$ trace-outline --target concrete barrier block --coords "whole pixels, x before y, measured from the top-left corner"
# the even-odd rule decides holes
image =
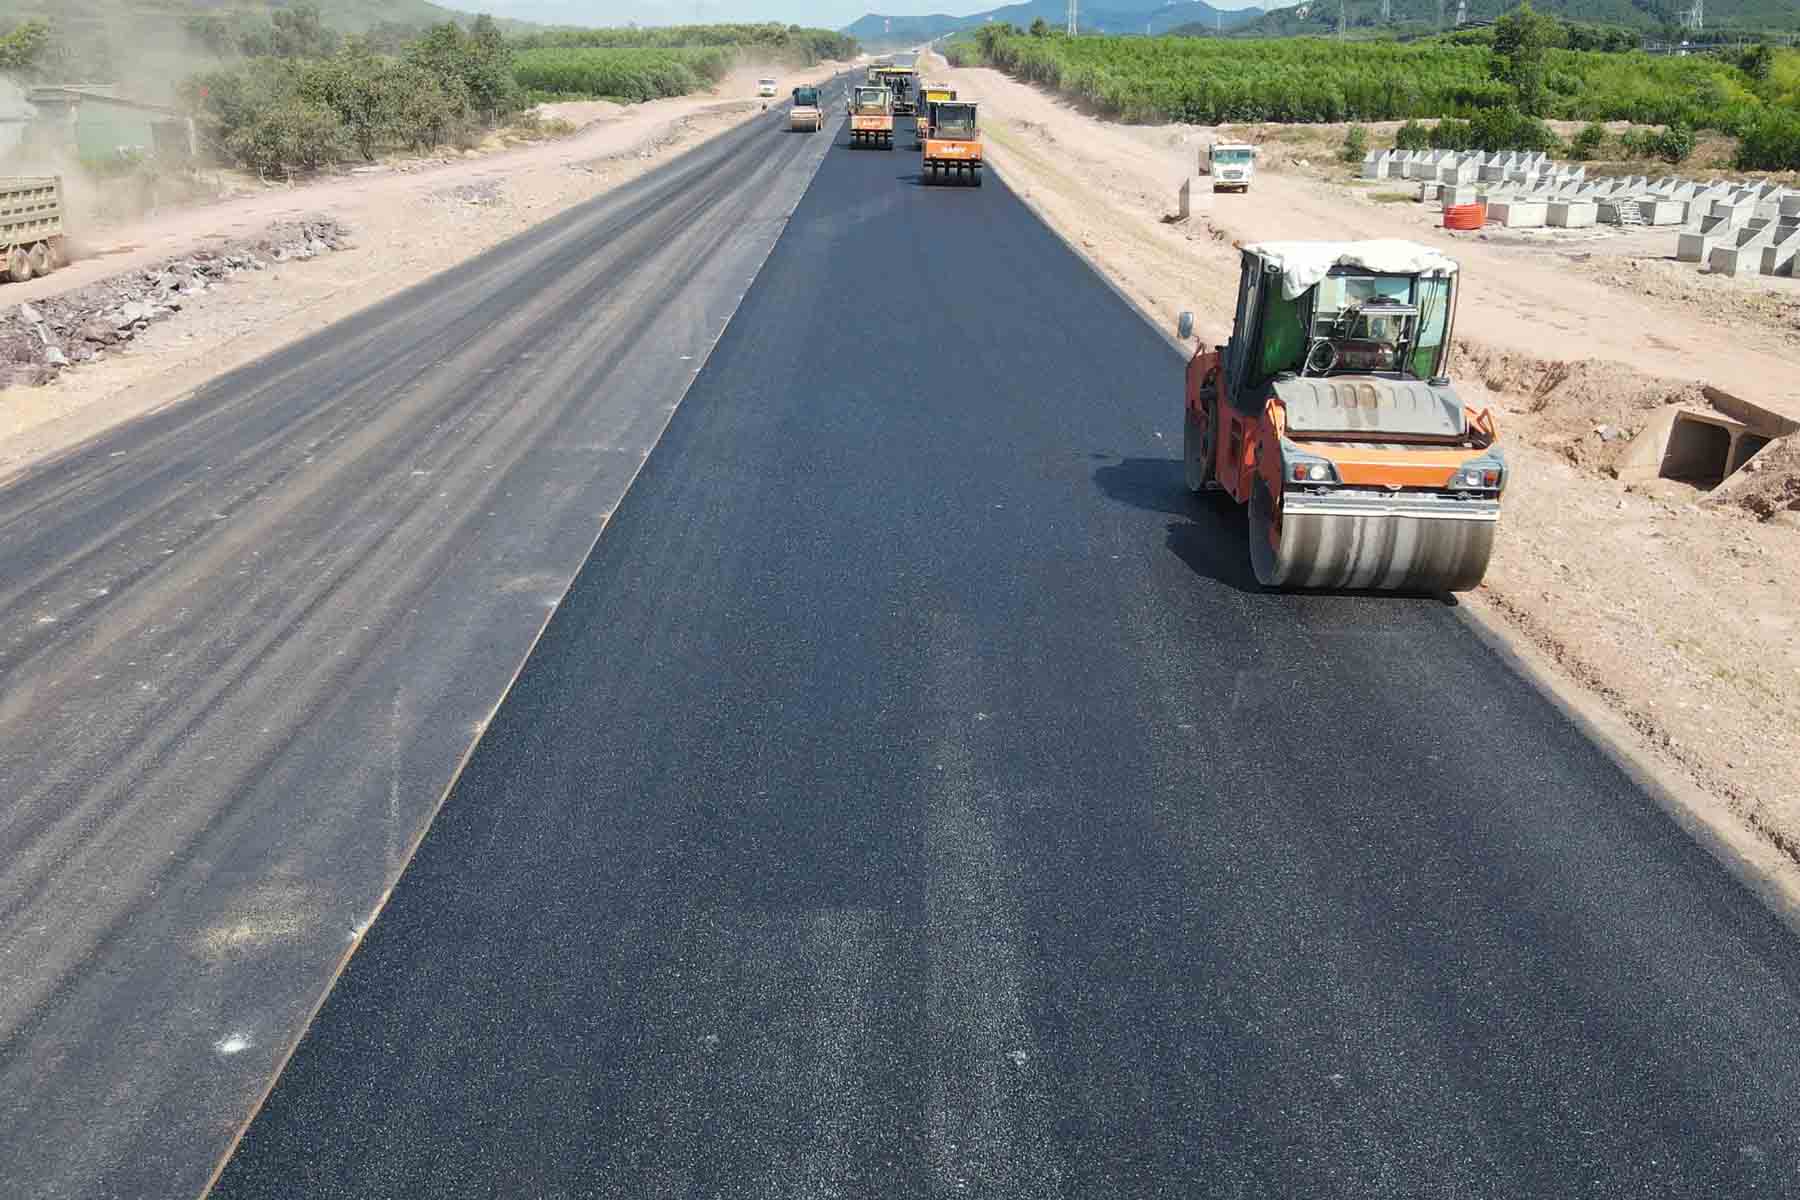
[[[1489,221],[1507,228],[1542,228],[1546,221],[1548,205],[1544,201],[1519,199],[1508,199],[1496,202],[1490,201],[1488,208]]]
[[[1736,231],[1734,238],[1728,238],[1712,248],[1707,260],[1708,272],[1733,277],[1758,270],[1761,264],[1762,252],[1773,239],[1768,225],[1757,228],[1743,228]]]
[[[1554,200],[1546,205],[1546,224],[1551,227],[1566,228],[1592,228],[1597,222],[1597,204],[1591,201],[1577,200]]]
[[[1778,225],[1761,253],[1758,268],[1760,274],[1772,276],[1794,276],[1798,254],[1800,250],[1800,223]]]
[[[1645,223],[1652,226],[1669,226],[1682,224],[1686,215],[1686,205],[1681,202],[1661,199],[1639,203]]]

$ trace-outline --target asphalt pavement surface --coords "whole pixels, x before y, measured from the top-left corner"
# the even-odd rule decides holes
[[[782,105],[766,114],[447,273],[208,386],[182,403],[127,425],[0,488],[0,1197],[191,1197],[201,1192],[408,854],[539,632],[720,334],[828,148],[829,136],[785,133]]]
[[[1181,361],[1004,187],[923,187],[905,135],[892,153],[833,146],[750,291],[570,589],[393,892],[216,1184],[215,1197],[762,1196],[1729,1197],[1800,1194],[1800,950],[1793,936],[1439,599],[1264,594],[1249,575],[1241,513],[1181,488]]]

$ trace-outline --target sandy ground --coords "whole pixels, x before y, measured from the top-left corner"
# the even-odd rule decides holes
[[[1195,220],[1174,222],[1177,188],[1212,133],[1192,126],[1122,126],[1102,121],[990,69],[941,69],[965,95],[981,99],[990,158],[1013,186],[1140,307],[1172,331],[1179,311],[1192,310],[1201,336],[1220,343],[1229,335],[1237,275],[1235,242],[1274,239],[1404,237],[1444,246],[1464,264],[1457,377],[1466,397],[1495,407],[1514,472],[1495,560],[1468,607],[1526,660],[1550,672],[1559,691],[1588,714],[1739,854],[1772,862],[1791,885],[1800,845],[1800,535],[1791,513],[1768,523],[1732,506],[1700,506],[1701,492],[1669,480],[1630,489],[1605,474],[1599,426],[1715,386],[1767,407],[1800,415],[1800,379],[1782,323],[1795,315],[1781,300],[1746,300],[1765,315],[1697,319],[1695,299],[1661,263],[1631,268],[1434,229],[1420,206],[1376,202],[1354,186],[1322,179],[1317,146],[1274,155],[1248,195],[1221,195]],[[1179,404],[1179,379],[1170,378],[1171,404]],[[1702,280],[1700,295],[1728,280]]]
[[[208,380],[368,306],[655,166],[667,156],[700,143],[760,113],[753,65],[733,74],[711,93],[625,106],[600,101],[558,106],[543,115],[579,126],[573,136],[489,153],[394,161],[296,187],[274,187],[216,204],[165,212],[134,224],[85,232],[88,255],[49,276],[0,288],[0,304],[11,306],[262,231],[272,222],[324,211],[349,226],[355,245],[349,250],[241,278],[222,290],[196,298],[176,317],[153,326],[125,353],[69,371],[47,387],[0,389],[0,479],[121,421],[177,400]],[[843,66],[825,64],[781,76],[784,88],[828,78]]]

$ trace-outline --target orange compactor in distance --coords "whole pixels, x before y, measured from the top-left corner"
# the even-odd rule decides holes
[[[972,100],[951,100],[930,102],[926,114],[919,119],[928,123],[920,139],[922,148],[922,178],[928,185],[954,178],[980,187],[984,163],[983,148],[978,121],[978,104]]]
[[[1227,345],[1197,349],[1187,368],[1184,445],[1187,484],[1192,491],[1222,490],[1247,509],[1250,557],[1257,580],[1269,587],[1385,590],[1436,593],[1471,590],[1480,583],[1488,565],[1508,475],[1492,414],[1465,407],[1446,376],[1457,299],[1458,263],[1430,248],[1399,240],[1344,243],[1282,242],[1243,246],[1234,330]],[[1180,314],[1182,337],[1192,336],[1192,313]]]

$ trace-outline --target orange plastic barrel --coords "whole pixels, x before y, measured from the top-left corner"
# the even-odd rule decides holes
[[[1486,205],[1484,201],[1471,204],[1446,206],[1443,211],[1443,227],[1447,229],[1464,230],[1473,230],[1482,228],[1486,220]]]

